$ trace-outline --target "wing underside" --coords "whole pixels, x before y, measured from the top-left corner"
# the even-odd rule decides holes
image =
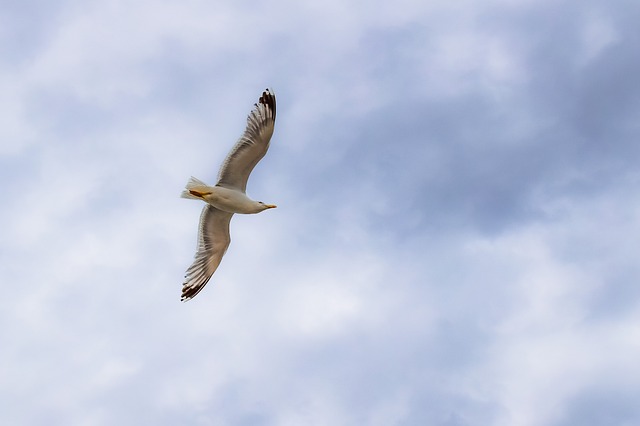
[[[269,147],[270,140],[274,130],[276,113],[276,101],[275,96],[270,90],[266,89],[247,118],[247,126],[243,134],[232,149],[221,167],[217,185],[240,190],[245,192],[248,179],[251,172],[255,166],[265,155]]]
[[[198,246],[194,261],[191,266],[187,269],[183,286],[181,300],[185,301],[190,299],[197,295],[208,282],[218,267],[230,243],[229,223],[233,214],[222,211],[208,204],[203,209],[200,219],[198,238]]]

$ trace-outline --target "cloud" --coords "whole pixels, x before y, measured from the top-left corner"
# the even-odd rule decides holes
[[[639,417],[633,401],[640,381],[635,371],[638,332],[637,195],[637,7],[592,1],[582,5],[500,1],[426,4],[408,1],[375,5],[354,2],[162,3],[10,4],[2,11],[1,45],[10,47],[1,60],[0,186],[5,197],[1,210],[0,270],[5,296],[0,303],[2,422],[11,424],[324,424],[537,425],[632,423]],[[223,157],[242,130],[251,104],[267,85],[278,95],[278,123],[270,151],[253,173],[247,192],[254,198],[280,206],[261,215],[233,217],[230,249],[208,287],[190,303],[179,303],[180,282],[193,254],[200,205],[177,197],[190,174],[213,183]]]

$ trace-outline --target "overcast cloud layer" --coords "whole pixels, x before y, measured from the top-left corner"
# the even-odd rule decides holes
[[[636,1],[337,1],[23,1],[11,0],[0,3],[0,269],[0,423],[10,425],[303,425],[582,426],[640,425],[640,196],[640,4]],[[249,179],[248,195],[280,207],[258,215],[233,217],[231,246],[212,282],[191,302],[179,303],[182,279],[194,253],[200,203],[178,198],[190,174],[213,184],[219,164],[244,128],[246,115],[264,87],[273,87],[278,98],[278,119],[270,150]]]

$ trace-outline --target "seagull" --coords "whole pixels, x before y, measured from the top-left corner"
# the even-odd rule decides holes
[[[234,213],[251,214],[258,213],[277,206],[250,199],[245,192],[250,173],[267,152],[274,129],[276,113],[276,100],[272,90],[266,89],[262,94],[247,118],[247,125],[243,134],[229,153],[220,168],[217,185],[210,186],[192,176],[180,196],[184,198],[201,200],[206,203],[200,215],[197,250],[194,261],[186,272],[182,290],[181,301],[188,301],[197,295],[207,283],[218,267],[230,243],[229,223]]]

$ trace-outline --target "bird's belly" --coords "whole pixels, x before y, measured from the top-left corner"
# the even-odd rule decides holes
[[[206,200],[209,204],[218,209],[224,211],[231,213],[250,213],[250,208],[252,204],[250,199],[243,193],[225,188],[219,187],[214,187],[211,194],[207,195]]]

